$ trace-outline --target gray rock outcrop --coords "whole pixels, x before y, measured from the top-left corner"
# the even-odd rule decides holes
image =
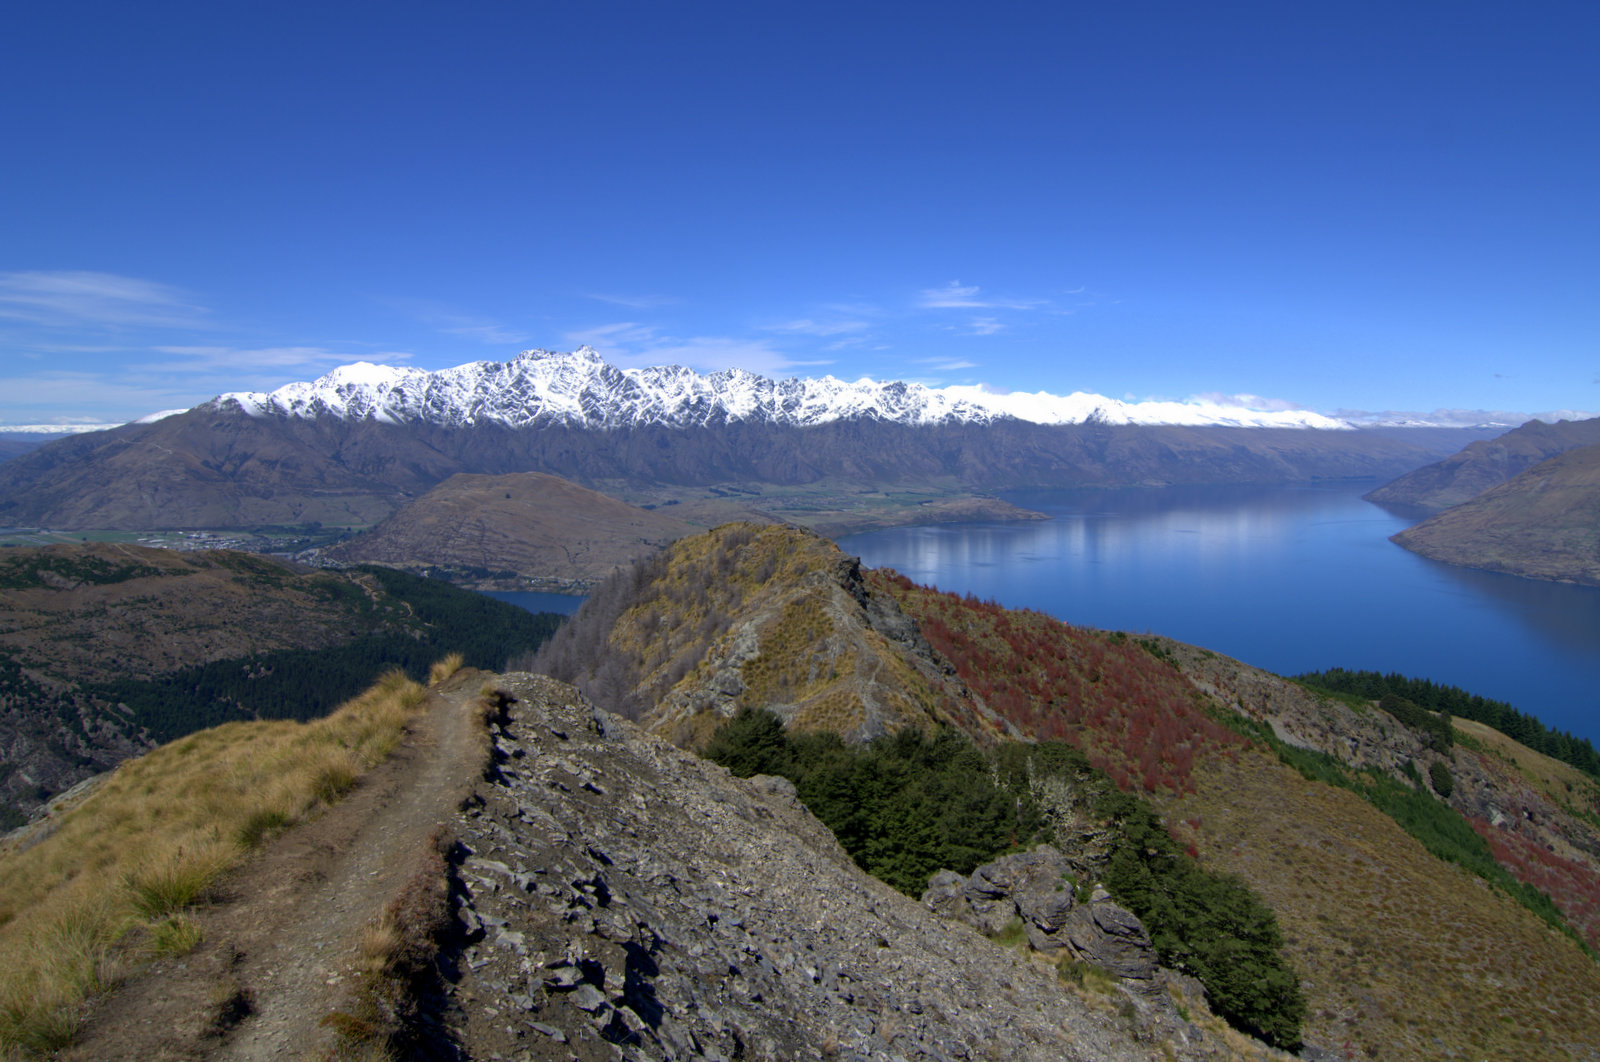
[[[1151,939],[1142,923],[1134,914],[1107,899],[1088,903],[1074,912],[1065,929],[1069,949],[1081,960],[1099,967],[1141,989],[1155,986],[1158,971]]]
[[[1092,1005],[1062,986],[1050,965],[997,945],[863,874],[780,778],[741,780],[587,704],[573,689],[541,676],[507,675],[502,688],[515,699],[495,733],[498,764],[454,824],[460,838],[458,917],[466,933],[448,987],[449,1033],[467,1057],[517,1059],[749,1059],[1018,1060],[1208,1058],[1219,1045],[1195,1036],[1154,1036],[1125,1015]],[[1031,919],[1070,937],[1070,890],[1044,889],[1049,856],[1009,868],[1008,895],[1025,896]]]
[[[1078,904],[1069,861],[1051,845],[1041,845],[1031,852],[1005,856],[976,868],[968,878],[947,870],[934,875],[922,900],[928,908],[943,917],[968,924],[988,934],[999,934],[1015,921],[1019,921],[1032,948],[1050,955],[1062,954],[1100,968],[1126,982],[1133,990],[1148,993],[1161,985],[1153,944],[1144,926],[1134,914],[1113,902],[1103,890],[1097,888],[1087,903]]]

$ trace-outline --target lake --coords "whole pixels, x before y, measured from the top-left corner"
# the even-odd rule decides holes
[[[1509,703],[1549,724],[1600,743],[1600,590],[1455,568],[1416,556],[1386,540],[1413,522],[1360,499],[1376,482],[1334,486],[1177,488],[1007,494],[1006,500],[1051,516],[1048,521],[907,527],[847,536],[838,543],[870,567],[891,566],[920,583],[1041,611],[1078,625],[1168,635],[1284,675],[1339,666],[1424,677]]]
[[[484,591],[485,596],[516,605],[529,611],[537,613],[545,612],[572,615],[587,598],[580,596],[522,591]]]

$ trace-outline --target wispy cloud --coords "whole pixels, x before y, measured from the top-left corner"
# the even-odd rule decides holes
[[[862,332],[870,327],[870,322],[859,320],[818,321],[808,318],[804,318],[768,326],[765,330],[794,334],[798,334],[822,337],[830,337]]]
[[[1205,392],[1194,396],[1195,400],[1220,406],[1240,408],[1260,412],[1301,411],[1310,408],[1301,404],[1281,399],[1272,398],[1246,393]]]
[[[621,353],[656,340],[657,327],[631,322],[619,322],[581,329],[564,333],[564,339],[576,346],[590,346],[604,353]]]
[[[522,348],[532,340],[529,335],[497,320],[461,311],[460,307],[429,299],[386,297],[377,300],[382,304],[402,312],[441,334],[460,337],[491,346]]]
[[[736,367],[766,375],[778,374],[793,368],[831,364],[824,360],[802,360],[775,346],[767,339],[747,339],[719,336],[698,336],[685,339],[662,334],[656,326],[630,322],[618,322],[565,333],[565,339],[572,344],[592,346],[615,365],[626,368],[679,364],[701,371],[712,371]]]
[[[211,396],[188,387],[189,381],[164,380],[143,375],[136,378],[119,378],[103,373],[76,371],[49,371],[0,378],[0,423],[118,423],[159,410],[191,406]],[[8,402],[4,396],[21,397],[18,403]]]
[[[727,337],[705,336],[655,346],[644,352],[645,365],[680,364],[703,371],[737,367],[764,375],[776,375],[795,368],[820,366],[831,364],[829,360],[798,360],[787,353],[772,347],[766,340],[744,340]]]
[[[412,354],[405,352],[365,352],[358,355],[311,346],[293,346],[258,348],[239,348],[224,346],[158,346],[151,349],[159,353],[175,356],[181,360],[148,364],[140,368],[157,371],[249,372],[255,378],[261,378],[261,370],[276,369],[300,372],[320,372],[358,360],[392,363],[410,361]]]
[[[682,301],[675,297],[651,294],[643,295],[624,295],[600,293],[586,293],[587,298],[631,309],[655,309],[677,304]]]
[[[941,287],[925,289],[919,293],[918,304],[923,309],[1031,309],[1044,305],[1047,300],[1032,298],[1022,298],[985,295],[980,287],[973,285],[963,285],[958,281],[951,281]]]
[[[453,318],[454,323],[438,325],[438,330],[444,334],[464,337],[487,345],[502,346],[522,346],[531,340],[526,334],[510,330],[495,322],[475,320],[467,318]]]
[[[977,368],[979,363],[961,359],[937,358],[918,359],[917,363],[925,365],[937,371],[948,372]]]
[[[992,335],[1003,330],[1006,326],[993,317],[978,317],[973,319],[969,335],[982,336]]]
[[[134,327],[195,328],[207,326],[207,311],[178,288],[139,278],[89,271],[27,271],[0,273],[0,317],[48,327],[81,327],[88,325],[113,328]]]

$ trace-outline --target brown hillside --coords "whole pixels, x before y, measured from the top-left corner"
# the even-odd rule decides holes
[[[584,591],[619,567],[693,530],[688,523],[669,515],[638,508],[554,476],[527,472],[503,475],[455,474],[363,535],[326,551],[326,555],[344,561],[377,563],[412,571],[438,570],[479,588],[524,589],[534,586]]]
[[[12,549],[0,553],[0,650],[27,661],[30,669],[47,676],[70,673],[77,682],[123,677],[147,677],[185,666],[235,657],[260,649],[316,648],[347,639],[383,622],[376,615],[362,628],[349,598],[350,584],[346,576],[302,568],[268,557],[222,550],[183,552],[109,543]]]
[[[1245,747],[1245,739],[1216,722],[1215,711],[1234,711],[1271,728],[1281,741],[1333,757],[1352,768],[1374,770],[1409,786],[1406,765],[1445,760],[1456,783],[1448,803],[1488,842],[1490,854],[1515,878],[1547,893],[1573,929],[1600,948],[1600,783],[1483,725],[1459,720],[1460,743],[1445,756],[1433,750],[1416,734],[1372,706],[1359,709],[1217,654],[1169,640],[1079,629],[1036,612],[1017,611],[916,586],[894,572],[870,572],[869,584],[894,596],[973,691],[1024,734],[1043,740],[1065,740],[1083,749],[1121,788],[1159,795],[1193,793],[1207,755]]]
[[[1366,495],[1367,499],[1378,504],[1435,513],[1466,502],[1485,491],[1502,484],[1536,464],[1580,446],[1600,444],[1600,418],[1582,421],[1561,421],[1551,425],[1535,419],[1496,438],[1474,442],[1450,457],[1410,472]]]
[[[155,680],[181,669],[276,650],[321,650],[375,635],[414,634],[420,625],[409,605],[387,594],[371,574],[312,570],[268,557],[224,550],[183,552],[109,543],[0,550],[0,810],[27,812],[56,793],[147,748],[152,742],[121,709],[90,691],[94,684],[122,679]]]
[[[854,562],[820,539],[792,528],[744,526],[686,539],[597,594],[546,659],[619,703],[631,703],[647,724],[680,742],[695,742],[742,705],[769,707],[794,727],[835,729],[860,740],[897,723],[874,705],[931,705],[931,711],[897,717],[903,722],[948,721],[986,739],[999,731],[994,715],[1028,737],[1059,737],[1081,747],[1122,786],[1151,794],[1175,836],[1211,868],[1237,873],[1272,907],[1286,932],[1286,955],[1301,976],[1308,1005],[1306,1043],[1338,1057],[1425,1060],[1471,1055],[1516,1059],[1587,1058],[1600,1044],[1600,1019],[1582,1002],[1600,990],[1600,967],[1576,944],[1498,888],[1444,860],[1358,793],[1308,778],[1282,763],[1267,744],[1220,723],[1269,726],[1281,741],[1329,754],[1354,779],[1383,776],[1456,825],[1457,834],[1489,830],[1485,862],[1549,891],[1570,926],[1592,935],[1600,850],[1592,782],[1522,769],[1507,749],[1465,734],[1444,758],[1456,781],[1447,809],[1405,774],[1411,764],[1425,774],[1440,754],[1386,712],[1334,700],[1212,653],[1161,639],[1079,630],[1051,619],[916,587],[890,572],[854,576]]]
[[[1508,481],[1393,537],[1393,541],[1412,551],[1446,563],[1543,579],[1600,586],[1600,444],[1575,448],[1527,469]]]
[[[1168,821],[1199,826],[1191,831],[1204,865],[1243,876],[1276,913],[1309,1003],[1305,1036],[1338,1058],[1435,1060],[1444,1058],[1515,1060],[1591,1059],[1600,1043],[1600,1019],[1591,1002],[1600,988],[1600,968],[1568,939],[1465,872],[1430,855],[1397,824],[1351,792],[1308,781],[1260,751],[1215,758],[1196,771],[1199,789],[1167,807]]]
[[[883,491],[932,490],[948,498],[1012,489],[1175,484],[1306,482],[1334,478],[1377,478],[1397,475],[1440,456],[1434,438],[1403,439],[1372,432],[1254,428],[1114,425],[1035,425],[1006,419],[990,424],[903,425],[857,418],[803,428],[746,422],[690,428],[650,427],[597,431],[552,426],[528,429],[248,415],[210,404],[154,422],[70,437],[0,463],[0,524],[68,529],[249,528],[317,522],[330,526],[370,526],[456,473],[502,474],[537,470],[615,494],[669,487],[733,494],[781,486],[789,510],[801,519],[811,485],[826,484],[814,504],[830,524],[834,507],[881,513]]]
[[[1181,672],[1152,654],[1153,640],[1074,627],[1037,611],[1015,610],[918,586],[896,572],[879,570],[869,573],[868,585],[894,599],[912,616],[933,647],[954,664],[958,676],[992,708],[1029,737],[1040,740],[1064,740],[1080,748],[1123,789],[1152,793],[1192,791],[1194,761],[1211,750],[1244,747],[1245,739],[1216,722]]]
[[[637,718],[649,728],[681,744],[696,744],[743,706],[770,708],[794,727],[834,730],[860,741],[910,725],[951,724],[985,740],[1009,728],[954,678],[892,601],[868,591],[857,562],[820,536],[792,527],[732,524],[681,541],[599,589],[579,614],[542,649],[536,666],[565,681],[576,681],[603,705]]]
[[[1354,793],[1309,780],[1215,722],[1215,713],[1234,711],[1271,726],[1282,740],[1402,779],[1405,763],[1432,758],[1420,738],[1374,707],[1359,710],[1201,649],[1159,639],[1081,630],[1043,616],[917,587],[892,572],[873,572],[868,584],[893,595],[968,685],[1025,734],[1078,744],[1124,788],[1145,790],[1163,804],[1169,828],[1209,866],[1239,874],[1272,906],[1286,934],[1288,954],[1306,982],[1306,1042],[1351,1057],[1432,1059],[1483,1051],[1495,1058],[1585,1058],[1600,1041],[1600,1020],[1570,1010],[1600,985],[1600,966],[1505,895],[1435,857],[1391,819]],[[1515,877],[1548,891],[1573,927],[1600,942],[1600,833],[1594,825],[1600,786],[1500,735],[1479,738],[1470,729],[1449,758],[1457,784],[1449,804],[1490,840],[1490,850]],[[1482,1009],[1459,1023],[1440,1022],[1492,983],[1518,1000],[1534,994],[1542,1004]],[[1529,964],[1509,972],[1499,957],[1508,953]]]

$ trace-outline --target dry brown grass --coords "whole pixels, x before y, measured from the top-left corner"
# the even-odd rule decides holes
[[[1266,754],[1251,752],[1233,758],[1213,757],[1197,770],[1198,792],[1167,804],[1168,822],[1198,817],[1201,861],[1210,868],[1240,874],[1274,910],[1285,935],[1286,951],[1303,979],[1309,1009],[1304,1032],[1309,1041],[1360,1058],[1428,1060],[1448,1057],[1537,1061],[1582,1057],[1568,1046],[1600,1043],[1600,1020],[1591,1003],[1600,992],[1600,969],[1572,941],[1548,928],[1536,916],[1460,869],[1434,858],[1394,822],[1353,793],[1308,781]]]
[[[433,664],[430,670],[429,679],[429,686],[437,685],[445,681],[454,675],[463,667],[465,662],[464,655],[459,652],[453,652]]]
[[[217,877],[254,844],[346,792],[361,774],[393,752],[427,691],[395,671],[324,719],[304,724],[288,721],[232,723],[186,737],[124,764],[97,792],[62,817],[53,834],[25,850],[0,852],[0,891],[8,914],[0,924],[0,1055],[46,1054],[71,1041],[82,998],[107,987],[148,956],[191,946],[197,938],[181,913],[203,899]]]

